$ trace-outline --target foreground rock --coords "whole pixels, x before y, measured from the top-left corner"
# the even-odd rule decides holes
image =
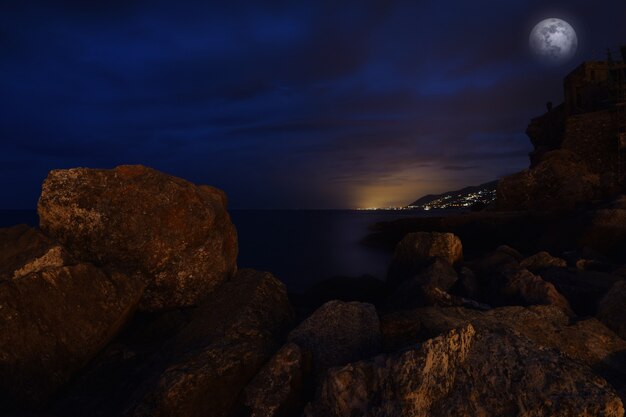
[[[337,366],[375,355],[380,352],[381,342],[380,323],[375,307],[369,303],[332,301],[323,305],[289,334],[288,340],[298,345],[306,352],[311,354],[314,371],[318,373],[330,367]]]
[[[626,342],[594,318],[576,321],[572,323],[565,313],[555,306],[541,306],[523,307],[515,306],[498,308],[485,312],[463,308],[423,308],[402,312],[402,316],[391,315],[382,317],[384,340],[384,344],[393,344],[395,348],[400,348],[438,336],[466,323],[471,323],[475,328],[491,329],[508,328],[542,346],[557,349],[562,353],[588,366],[601,376],[609,381],[626,400]],[[406,324],[414,321],[413,329]],[[415,329],[419,329],[419,336],[415,337]]]
[[[277,341],[292,319],[292,312],[284,285],[268,273],[244,270],[226,284],[200,307],[189,324],[176,338],[168,354],[172,360],[154,383],[148,383],[149,391],[131,415],[138,416],[183,416],[187,417],[211,415],[216,417],[229,415],[240,392],[272,354],[276,347]]]
[[[194,185],[184,180],[141,166],[121,166],[111,170],[102,170],[81,168],[51,171],[44,183],[38,207],[42,231],[58,240],[80,259],[103,265],[114,265],[132,273],[141,272],[149,284],[141,304],[142,309],[153,310],[192,305],[208,295],[233,274],[236,268],[237,244],[236,233],[226,210],[226,198],[223,192],[211,187]]]
[[[436,258],[438,258],[450,264],[454,264],[460,261],[463,255],[461,239],[451,233],[436,233],[419,232],[407,234],[396,247],[391,265],[389,269],[388,279],[393,282],[400,282],[412,277],[421,271],[422,268],[426,266]]]
[[[362,415],[398,417],[431,417],[457,415],[501,416],[506,415],[531,416],[623,416],[624,410],[622,402],[606,381],[596,376],[586,367],[561,355],[557,351],[540,347],[508,330],[477,330],[470,324],[426,342],[419,348],[412,348],[396,356],[380,357],[373,361],[353,363],[341,368],[334,368],[329,371],[318,392],[316,400],[306,409],[305,416],[336,417]]]
[[[80,369],[103,348],[126,322],[139,302],[144,287],[142,281],[131,279],[119,273],[108,274],[90,264],[80,264],[73,266],[48,266],[42,270],[25,275],[0,283],[0,409],[21,406],[25,408],[36,408],[41,406]],[[18,270],[31,269],[35,262],[31,260]],[[26,232],[30,239],[32,232]]]
[[[19,225],[10,228],[0,229],[0,281],[20,278],[34,272],[38,272],[46,268],[66,266],[75,263],[70,254],[61,246],[38,231],[25,225]]]
[[[301,406],[301,397],[308,366],[307,359],[298,346],[290,342],[279,350],[245,389],[243,395],[243,405],[238,415],[254,417],[276,417],[293,415]]]
[[[615,283],[611,289],[602,299],[599,304],[598,313],[597,318],[618,334],[621,338],[626,340],[626,281],[622,280]]]

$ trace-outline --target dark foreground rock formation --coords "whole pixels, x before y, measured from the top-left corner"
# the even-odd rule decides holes
[[[595,375],[587,368],[561,355],[556,351],[536,346],[528,340],[506,330],[477,330],[468,324],[396,355],[379,357],[367,362],[359,362],[330,370],[319,389],[316,399],[305,412],[305,416],[349,417],[354,415],[424,417],[459,415],[501,416],[505,415],[532,416],[538,415],[561,416],[585,415],[594,416],[621,416],[625,412],[620,399],[605,381]]]
[[[0,230],[0,414],[13,416],[80,417],[275,417],[504,415],[535,416],[623,416],[626,393],[626,342],[623,338],[625,268],[615,248],[622,244],[621,232],[601,210],[625,210],[619,200],[594,210],[579,235],[596,246],[586,247],[571,239],[572,250],[556,250],[536,243],[563,241],[558,228],[543,236],[528,220],[536,219],[546,226],[562,220],[541,213],[490,217],[480,212],[467,217],[410,221],[415,230],[395,229],[398,244],[387,280],[338,278],[323,283],[298,296],[288,295],[286,287],[269,272],[236,269],[236,234],[226,211],[224,194],[210,187],[197,186],[147,168],[126,166],[110,170],[77,169],[51,172],[39,203],[42,231],[21,226]],[[609,240],[598,239],[599,231],[608,232]]]
[[[144,286],[141,281],[117,272],[105,272],[90,264],[73,262],[65,250],[35,230],[20,226],[0,231],[0,247],[8,249],[1,252],[3,274],[0,279],[0,410],[37,407],[45,404],[58,389],[66,384],[75,373],[82,368],[117,334],[133,313],[143,292]]]

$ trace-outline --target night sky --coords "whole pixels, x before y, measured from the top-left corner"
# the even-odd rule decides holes
[[[220,2],[214,1],[47,1],[1,0],[0,15],[0,208],[35,208],[41,184],[50,169],[83,166],[108,168],[121,164],[143,164],[197,182],[218,186],[228,193],[231,208],[347,208],[406,204],[426,193],[440,192],[488,181],[527,167],[531,145],[524,132],[530,118],[544,113],[546,101],[562,101],[562,77],[585,59],[605,59],[605,50],[626,42],[626,1],[622,0],[501,0],[375,1],[369,0]],[[534,61],[528,51],[528,35],[534,24],[546,17],[560,17],[571,23],[578,33],[579,49],[574,59],[561,67],[547,67]]]

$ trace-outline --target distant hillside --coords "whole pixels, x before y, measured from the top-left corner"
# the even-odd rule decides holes
[[[470,186],[456,191],[452,191],[437,195],[430,194],[422,197],[407,206],[416,209],[422,209],[426,210],[438,208],[470,207],[478,203],[487,205],[495,200],[496,192],[496,188],[499,180],[496,180],[476,186]]]

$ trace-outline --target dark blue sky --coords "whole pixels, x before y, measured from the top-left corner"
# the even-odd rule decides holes
[[[530,118],[543,112],[547,100],[561,101],[563,76],[584,59],[604,59],[606,47],[626,42],[626,0],[373,1],[369,0],[221,2],[213,1],[44,1],[2,0],[0,12],[0,208],[35,208],[42,181],[50,169],[79,166],[100,167],[140,163],[195,181],[221,187],[228,193],[232,208],[340,208],[405,204],[422,195],[488,181],[526,167],[530,144],[523,132]],[[528,34],[536,22],[547,17],[560,17],[572,23],[579,36],[579,50],[572,63],[548,69],[532,61],[527,50]]]

